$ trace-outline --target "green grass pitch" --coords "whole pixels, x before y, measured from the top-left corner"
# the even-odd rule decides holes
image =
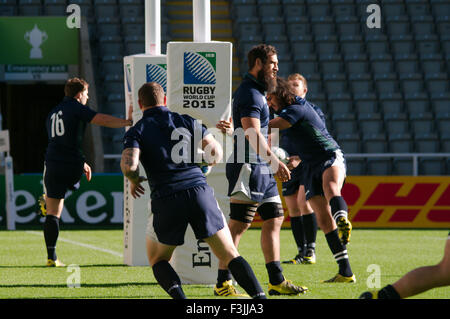
[[[119,298],[132,299],[167,299],[168,295],[158,285],[149,267],[131,267],[123,265],[123,232],[119,230],[66,230],[62,229],[57,249],[58,255],[64,263],[78,265],[80,270],[81,288],[68,288],[67,279],[71,274],[67,268],[44,268],[46,256],[42,231],[0,231],[0,299],[19,298],[115,299]],[[318,232],[316,249],[317,261],[316,265],[283,265],[285,276],[294,282],[308,287],[310,291],[304,295],[282,298],[297,299],[354,299],[367,289],[367,281],[372,272],[368,272],[368,266],[374,264],[379,266],[381,286],[394,282],[403,275],[414,268],[438,263],[442,258],[448,230],[370,230],[354,229],[351,242],[347,247],[352,268],[357,278],[357,282],[352,284],[326,284],[320,282],[332,277],[337,271],[337,266],[329,249],[322,231]],[[240,253],[249,261],[266,292],[268,279],[260,246],[260,230],[252,229],[245,233],[239,248]],[[290,259],[297,253],[290,229],[283,229],[281,235],[281,254],[282,260]],[[211,286],[195,285],[185,285],[184,290],[189,299],[197,299],[215,298]],[[422,299],[450,299],[450,286],[431,290],[415,297]],[[78,241],[82,246],[73,244]]]

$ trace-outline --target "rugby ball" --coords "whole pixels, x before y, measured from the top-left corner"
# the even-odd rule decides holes
[[[285,164],[287,164],[289,161],[289,154],[283,149],[275,146],[271,148],[272,153],[282,162]]]

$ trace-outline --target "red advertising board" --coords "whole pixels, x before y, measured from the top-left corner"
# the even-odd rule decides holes
[[[406,176],[349,176],[341,192],[349,207],[349,217],[354,228],[441,228],[450,229],[450,177],[446,176],[435,177],[423,176],[418,177]],[[290,227],[290,223],[287,209],[283,200],[283,206],[285,210],[285,221],[282,227]],[[261,227],[261,219],[257,216],[252,226]]]

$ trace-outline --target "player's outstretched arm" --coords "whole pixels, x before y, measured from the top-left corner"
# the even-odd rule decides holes
[[[280,117],[278,117],[269,121],[269,128],[276,128],[280,130],[283,130],[291,127],[292,125],[286,120]]]
[[[259,119],[254,118],[250,117],[245,117],[241,119],[242,128],[244,129],[245,135],[250,145],[257,153],[260,157],[264,159],[269,163],[279,179],[284,182],[290,180],[290,172],[286,165],[279,160],[272,152],[265,138],[260,130],[260,123]]]
[[[97,113],[91,121],[90,123],[101,126],[103,126],[111,128],[119,128],[133,125],[133,121],[130,119],[123,119],[106,114],[101,113]]]
[[[144,177],[139,175],[139,158],[140,150],[137,148],[126,148],[122,153],[121,161],[120,165],[123,175],[127,177],[131,184],[130,187],[130,191],[133,198],[137,198],[144,194],[145,190],[141,183],[142,182],[148,180]]]

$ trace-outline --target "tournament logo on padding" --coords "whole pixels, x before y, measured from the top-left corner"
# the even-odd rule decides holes
[[[163,87],[165,93],[166,92],[167,82],[167,65],[165,64],[147,64],[146,67],[146,78],[147,82],[155,82],[159,84]]]
[[[212,85],[216,84],[216,52],[184,52],[184,84],[193,84],[208,85]]]

